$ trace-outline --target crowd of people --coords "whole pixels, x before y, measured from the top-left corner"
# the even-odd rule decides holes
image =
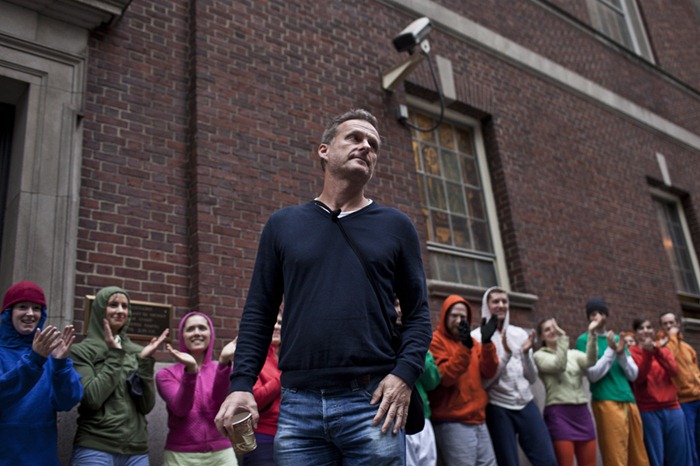
[[[472,304],[456,294],[445,298],[424,364],[424,371],[414,386],[424,399],[425,429],[406,438],[406,465],[519,465],[518,443],[532,465],[596,466],[598,447],[604,465],[697,465],[700,376],[696,352],[683,338],[678,317],[670,312],[660,315],[658,332],[647,318],[632,321],[633,342],[607,329],[608,307],[603,298],[591,298],[585,306],[588,325],[571,349],[568,333],[552,318],[543,319],[533,332],[509,324],[509,303],[506,291],[494,287],[484,293],[480,320],[474,326]],[[281,311],[258,379],[252,392],[260,413],[255,433],[258,449],[237,458],[226,435],[217,429],[214,419],[228,394],[237,340],[224,345],[217,359],[213,359],[214,327],[210,318],[201,312],[189,312],[178,324],[178,350],[166,343],[165,348],[177,363],[154,373],[153,353],[168,335],[167,331],[142,348],[128,338],[129,296],[125,290],[111,286],[98,291],[91,308],[88,336],[75,346],[72,325],[62,331],[44,324],[47,317],[46,300],[40,286],[24,280],[5,292],[0,330],[0,385],[3,395],[0,428],[8,440],[1,464],[56,464],[56,412],[69,410],[81,403],[71,465],[148,465],[148,448],[145,416],[154,407],[156,389],[165,402],[168,416],[168,433],[164,450],[163,465],[274,465],[273,449],[282,385],[277,359],[280,343]],[[532,386],[539,376],[545,389],[544,413],[534,404]],[[29,448],[27,434],[40,435],[48,448]],[[400,320],[401,308],[395,297],[395,308]],[[583,382],[589,380],[590,395]]]
[[[168,432],[163,455],[163,466],[235,466],[239,461],[228,438],[217,430],[214,418],[229,389],[236,339],[222,347],[217,360],[213,359],[214,327],[210,318],[201,312],[190,312],[180,320],[178,335],[178,349],[167,343],[165,348],[177,363],[154,373],[155,361],[153,355],[170,333],[166,330],[143,347],[132,342],[127,334],[132,315],[129,294],[119,287],[106,287],[97,292],[91,306],[87,335],[82,342],[74,344],[73,326],[69,325],[62,332],[50,325],[43,326],[48,316],[44,291],[34,282],[22,281],[11,286],[4,295],[0,328],[0,429],[8,443],[0,456],[0,465],[59,466],[57,443],[57,412],[78,407],[77,425],[70,462],[71,466],[149,466],[149,451],[146,415],[154,408],[156,389],[166,404]],[[272,342],[264,368],[254,388],[255,397],[261,407],[261,419],[255,432],[259,448],[240,459],[243,466],[273,466],[272,447],[280,401],[280,374],[277,364],[278,332]]]
[[[572,349],[567,331],[551,316],[529,331],[511,323],[508,291],[494,286],[484,292],[478,318],[468,300],[454,294],[445,298],[433,332],[419,238],[408,216],[365,197],[365,188],[374,173],[381,144],[376,117],[364,110],[352,110],[330,120],[317,151],[323,171],[323,192],[312,201],[275,212],[263,228],[252,278],[236,339],[223,345],[216,359],[212,318],[194,310],[179,320],[177,349],[167,341],[169,329],[142,346],[130,341],[131,300],[126,290],[111,285],[98,291],[92,303],[85,338],[77,344],[70,324],[62,331],[48,324],[46,299],[40,286],[27,280],[12,285],[4,295],[0,325],[0,432],[5,442],[0,465],[58,465],[56,412],[79,408],[71,465],[149,466],[147,419],[159,393],[166,404],[168,432],[163,455],[164,466],[269,466],[365,465],[410,466],[519,465],[520,450],[534,466],[593,466],[599,453],[605,466],[698,466],[700,377],[696,352],[683,338],[678,317],[671,312],[660,315],[658,333],[650,319],[635,319],[631,332],[615,332],[607,327],[610,311],[604,299],[594,296],[585,305],[586,322]],[[254,427],[255,451],[237,456],[230,439],[239,429],[233,422],[243,411]],[[155,373],[155,352],[163,346],[175,363]],[[533,385],[540,379],[545,389],[544,411],[535,402]],[[422,427],[414,429],[416,414]]]

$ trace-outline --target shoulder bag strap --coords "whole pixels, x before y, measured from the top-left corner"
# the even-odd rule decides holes
[[[354,241],[350,238],[339,219],[341,211],[340,209],[332,210],[322,202],[318,200],[313,201],[319,206],[325,209],[331,213],[333,222],[337,225],[349,245],[360,261],[367,277],[374,291],[383,316],[388,327],[392,338],[397,335],[395,328],[382,308],[382,301],[378,286],[366,260]]]

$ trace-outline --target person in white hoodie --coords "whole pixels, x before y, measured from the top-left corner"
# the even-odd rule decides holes
[[[509,324],[509,301],[507,291],[493,286],[485,292],[482,299],[482,318],[490,319],[492,315],[496,315],[499,322],[498,328],[492,338],[497,350],[499,363],[496,376],[483,382],[489,397],[489,402],[486,407],[486,423],[491,437],[494,441],[494,451],[499,466],[519,466],[518,443],[531,463],[538,466],[558,466],[549,434],[539,409],[535,403],[531,385],[536,382],[538,374],[532,353],[535,331],[528,333],[522,328]],[[478,328],[472,332],[472,336],[480,342],[482,331]]]

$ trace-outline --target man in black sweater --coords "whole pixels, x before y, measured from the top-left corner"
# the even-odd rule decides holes
[[[255,423],[259,413],[251,390],[265,358],[277,313],[283,297],[285,313],[279,364],[282,374],[282,401],[275,444],[275,459],[278,465],[355,464],[404,465],[404,431],[411,390],[422,370],[432,333],[420,244],[412,221],[400,211],[380,205],[365,197],[365,187],[375,171],[380,144],[376,118],[365,110],[354,110],[334,118],[324,132],[318,151],[324,174],[323,190],[316,200],[277,211],[269,219],[261,235],[255,267],[239,331],[230,392],[215,420],[222,433],[230,433],[233,413],[243,410],[252,412]],[[392,337],[396,314],[393,307],[394,293],[402,303],[403,315],[400,342]]]

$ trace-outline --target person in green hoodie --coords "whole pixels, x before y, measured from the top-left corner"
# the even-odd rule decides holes
[[[437,449],[434,431],[433,427],[430,421],[431,411],[427,392],[432,390],[439,386],[441,379],[440,373],[433,356],[429,351],[426,355],[424,371],[414,385],[414,389],[418,391],[423,402],[425,420],[425,424],[423,430],[411,435],[406,435],[406,466],[435,466],[437,462]],[[401,326],[401,309],[399,299],[395,295],[394,300],[394,307],[398,317],[396,322],[397,326]]]
[[[71,352],[75,368],[81,376],[84,393],[79,409],[78,424],[71,461],[71,466],[100,465],[148,466],[148,454],[146,414],[151,411],[155,404],[154,363],[153,353],[168,335],[168,329],[144,347],[133,343],[126,334],[131,316],[129,295],[122,289],[114,286],[100,289],[92,303],[87,337],[80,343],[73,345]]]

